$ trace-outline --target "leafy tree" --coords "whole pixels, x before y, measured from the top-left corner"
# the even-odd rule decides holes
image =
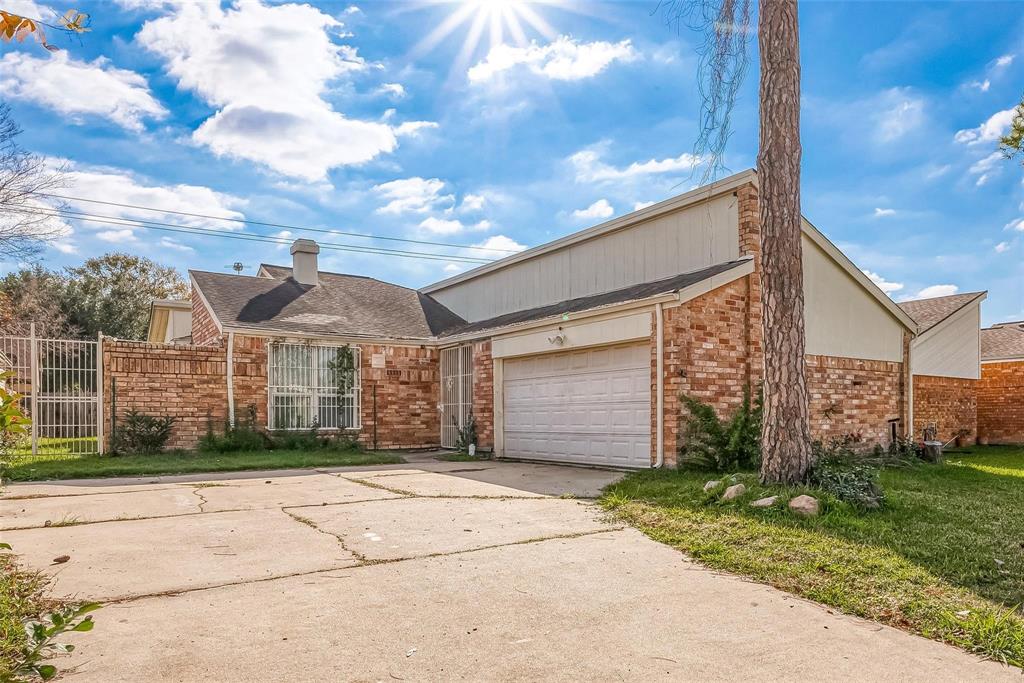
[[[800,66],[797,0],[759,0],[757,32],[760,62],[758,179],[761,238],[760,264],[763,308],[764,388],[761,477],[765,483],[797,483],[805,480],[813,460],[806,375],[803,277],[802,268],[800,192]],[[707,39],[701,51],[702,130],[694,152],[706,162],[709,174],[723,167],[722,160],[730,131],[730,114],[745,71],[752,0],[664,0],[661,4],[671,25],[685,24],[703,31]]]
[[[56,338],[78,337],[81,331],[69,320],[64,308],[65,296],[65,283],[60,274],[47,271],[39,265],[8,274],[0,279],[0,335],[29,335],[29,323],[36,323],[36,333],[39,337]]]
[[[68,228],[52,212],[39,210],[53,208],[42,203],[37,193],[48,193],[61,186],[62,174],[61,169],[52,169],[42,157],[31,154],[20,147],[15,140],[22,130],[13,119],[8,105],[0,103],[0,205],[4,209],[0,214],[0,253],[12,260],[24,260],[37,254],[45,243],[63,235]]]
[[[1024,98],[1021,103],[1017,105],[1010,129],[1007,134],[1000,139],[999,148],[1007,159],[1011,159],[1020,156],[1024,155]]]
[[[143,339],[146,333],[151,302],[155,299],[176,298],[189,298],[189,286],[176,269],[158,264],[148,258],[121,253],[111,253],[103,256],[88,259],[82,266],[66,269],[64,275],[65,283],[63,306],[70,322],[79,328],[85,337],[93,337],[98,332],[124,339]]]

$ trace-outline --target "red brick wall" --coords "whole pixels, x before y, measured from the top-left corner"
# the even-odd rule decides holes
[[[925,427],[933,424],[937,427],[939,440],[946,441],[952,439],[962,430],[968,431],[967,437],[971,442],[977,435],[978,410],[977,399],[977,380],[923,375],[915,375],[913,391],[914,421],[912,437],[918,440],[922,438]]]
[[[485,449],[493,449],[494,441],[494,420],[493,397],[494,392],[493,377],[493,360],[491,354],[491,344],[489,340],[473,343],[472,353],[473,357],[473,412],[477,425],[478,447]]]
[[[1024,360],[999,362],[986,362],[981,364],[981,377],[977,387],[978,436],[986,438],[992,443],[1024,443]]]
[[[901,418],[900,379],[903,363],[814,355],[807,355],[807,377],[810,402],[809,410],[812,437],[825,441],[851,434],[859,434],[866,443],[887,445],[889,441],[888,420]]]
[[[376,448],[426,448],[440,446],[440,414],[438,410],[440,382],[439,371],[439,353],[436,348],[374,345],[361,345],[362,398],[361,405],[362,429],[358,440],[368,447],[374,447],[374,387],[376,387]],[[375,369],[372,362],[374,354],[383,355],[385,367]]]
[[[192,341],[194,345],[205,346],[220,345],[221,336],[211,313],[202,300],[197,289],[193,287],[191,299],[192,303]]]
[[[133,409],[153,416],[177,418],[167,448],[193,448],[211,424],[215,431],[221,432],[227,418],[227,349],[222,346],[169,345],[105,339],[103,348],[104,408],[106,438],[111,438],[110,421],[115,401],[117,422],[122,423],[126,413]],[[236,416],[242,417],[249,402],[255,404],[265,425],[266,413],[266,354],[261,340],[237,338],[235,352]]]

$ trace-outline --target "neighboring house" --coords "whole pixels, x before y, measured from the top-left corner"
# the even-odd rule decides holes
[[[147,341],[155,343],[186,344],[191,343],[192,305],[189,300],[154,300],[151,305]]]
[[[992,443],[1024,443],[1024,320],[996,325],[981,330],[981,380],[979,384],[978,411],[979,435]]]
[[[913,424],[912,436],[920,441],[926,428],[933,427],[939,440],[948,441],[959,435],[973,442],[977,435],[977,384],[980,377],[981,346],[980,339],[981,304],[987,295],[985,291],[901,302],[899,306],[919,324],[918,333],[911,345]]]
[[[338,427],[380,447],[454,446],[459,428],[473,414],[480,446],[500,456],[584,464],[641,467],[674,462],[682,439],[681,391],[694,395],[727,414],[741,402],[745,387],[759,385],[763,372],[758,175],[748,171],[415,291],[364,277],[318,272],[316,243],[301,239],[292,246],[293,268],[264,265],[256,277],[193,272],[192,356],[193,385],[211,388],[189,411],[210,413],[214,424],[228,405],[228,420],[246,413],[270,428]],[[824,439],[856,433],[870,443],[885,443],[904,433],[909,417],[909,347],[917,325],[809,222],[802,222],[808,380],[813,434]],[[331,366],[347,346],[356,354],[358,371],[343,392],[335,384]],[[135,348],[114,351],[130,358]],[[147,400],[142,393],[124,403]]]

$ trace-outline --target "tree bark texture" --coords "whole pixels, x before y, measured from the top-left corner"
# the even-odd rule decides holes
[[[764,482],[796,483],[804,480],[812,459],[806,374],[800,195],[801,150],[800,135],[800,72],[797,0],[760,0],[758,35],[760,54],[760,135],[758,161],[762,255],[764,374],[763,457],[760,477]]]

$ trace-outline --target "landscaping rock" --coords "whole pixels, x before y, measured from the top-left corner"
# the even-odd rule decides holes
[[[770,496],[753,501],[750,505],[751,507],[764,508],[770,507],[774,505],[778,500],[778,496]]]
[[[722,497],[722,501],[728,501],[737,498],[745,493],[746,489],[745,485],[741,484],[735,484],[726,489]]]
[[[718,486],[721,482],[718,480],[711,480],[706,483],[703,488],[704,491],[707,492]]]
[[[800,495],[789,501],[789,508],[795,513],[803,516],[812,517],[819,515],[819,503],[817,499],[808,495]]]

